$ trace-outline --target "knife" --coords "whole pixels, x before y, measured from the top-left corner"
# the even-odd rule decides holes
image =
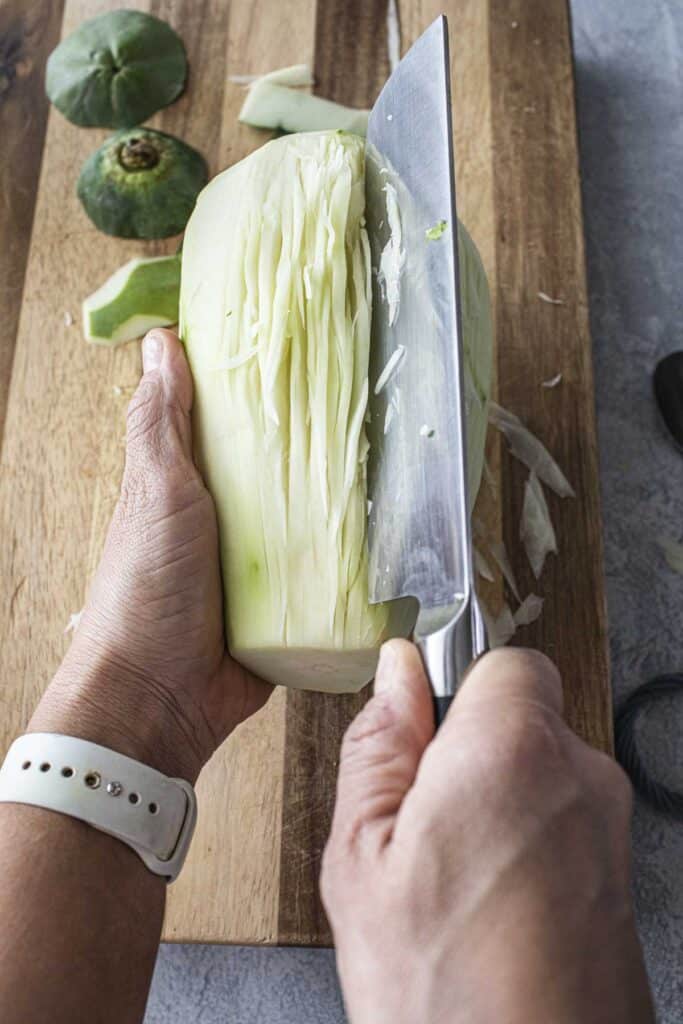
[[[373,266],[373,309],[370,372],[368,497],[369,588],[371,603],[410,598],[420,604],[414,632],[433,689],[436,724],[440,724],[469,665],[486,647],[485,630],[473,586],[472,553],[467,483],[466,427],[451,112],[448,31],[445,15],[440,17],[425,31],[392,73],[370,113],[366,143],[366,217]]]

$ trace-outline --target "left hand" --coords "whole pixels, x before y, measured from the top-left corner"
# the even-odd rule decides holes
[[[126,461],[120,498],[108,533],[104,553],[70,649],[31,722],[31,731],[66,732],[110,746],[170,774],[193,780],[221,742],[241,722],[265,703],[272,688],[238,665],[225,650],[217,528],[213,502],[192,459],[191,423],[192,381],[182,345],[171,331],[154,329],[143,341],[143,377],[128,410]]]

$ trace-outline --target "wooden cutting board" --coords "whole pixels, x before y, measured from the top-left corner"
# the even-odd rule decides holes
[[[491,283],[496,315],[498,398],[544,439],[577,490],[577,500],[548,499],[561,548],[536,584],[517,543],[525,473],[491,438],[488,451],[498,496],[485,491],[478,512],[495,534],[504,536],[523,594],[534,590],[545,598],[542,618],[519,634],[519,641],[545,649],[563,669],[569,722],[592,744],[610,750],[611,725],[591,350],[588,323],[569,19],[565,0],[398,0],[403,50],[445,8],[451,26],[459,211],[480,249]],[[138,345],[109,351],[86,346],[78,324],[80,300],[132,255],[173,251],[174,245],[127,242],[99,235],[80,209],[73,190],[81,164],[107,133],[76,129],[45,104],[43,66],[52,45],[86,18],[116,6],[104,0],[0,0],[0,325],[0,432],[4,425],[0,485],[0,748],[21,730],[69,642],[63,631],[71,613],[81,608],[116,497],[122,465],[125,406],[140,373]],[[330,936],[316,891],[320,857],[329,826],[340,738],[368,694],[343,698],[278,690],[265,710],[243,726],[211,762],[199,783],[200,823],[188,865],[169,895],[165,939],[250,943],[325,944]],[[248,153],[266,137],[236,122],[244,93],[227,77],[302,62],[313,63],[320,94],[355,105],[371,105],[388,74],[386,0],[126,0],[126,6],[150,11],[174,24],[188,48],[191,72],[187,94],[151,123],[181,136],[205,154],[214,173]],[[543,390],[540,382],[562,372],[560,386]],[[539,291],[563,301],[555,305],[539,299]]]

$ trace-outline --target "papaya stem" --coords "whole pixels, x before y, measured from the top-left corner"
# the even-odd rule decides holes
[[[138,171],[151,169],[159,163],[159,154],[156,148],[150,142],[137,138],[131,138],[121,145],[118,151],[118,161],[126,171]]]

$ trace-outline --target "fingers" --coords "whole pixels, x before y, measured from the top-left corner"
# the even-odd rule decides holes
[[[518,648],[504,648],[489,653],[477,661],[466,676],[449,713],[443,728],[451,727],[455,718],[493,703],[503,708],[514,704],[534,706],[558,715],[563,712],[563,699],[561,678],[555,665],[543,654],[534,650]]]
[[[155,467],[164,470],[181,462],[190,462],[192,455],[190,413],[192,402],[192,379],[182,345],[176,335],[167,330],[155,329],[146,336],[142,344],[143,376],[129,406],[127,425],[127,469],[141,463],[147,474]]]
[[[407,791],[413,783],[421,757],[433,734],[433,717],[430,691],[419,653],[412,643],[402,640],[391,640],[382,647],[375,685],[375,694],[349,727],[342,745],[335,812],[332,835],[346,844],[353,843],[362,835],[372,835],[372,841],[382,846],[390,836],[394,818]]]
[[[430,779],[429,788],[440,788],[454,771],[470,771],[477,765],[480,773],[493,780],[509,774],[520,777],[526,771],[533,772],[556,762],[566,739],[573,736],[561,718],[563,705],[561,679],[554,664],[540,652],[518,648],[504,648],[489,653],[476,662],[466,676],[436,737],[421,765],[416,793],[424,779]]]
[[[422,758],[415,781],[402,804],[394,824],[392,848],[412,850],[417,857],[422,848],[447,843],[458,849],[484,847],[487,841],[481,830],[516,828],[521,821],[575,798],[576,783],[572,766],[572,745],[578,742],[561,718],[562,699],[559,673],[548,659],[536,652],[505,648],[482,657],[467,675],[441,727]],[[470,807],[470,813],[462,817],[464,804]],[[482,813],[472,811],[478,805]]]

